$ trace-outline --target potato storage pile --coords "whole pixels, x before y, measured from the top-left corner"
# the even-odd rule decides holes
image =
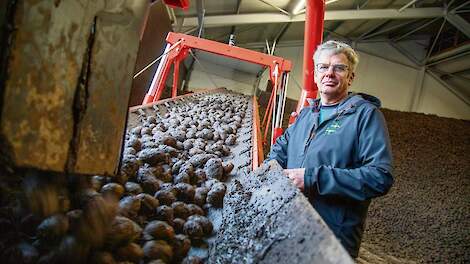
[[[11,204],[5,205],[2,193],[2,206],[0,210],[0,219],[2,234],[0,245],[2,263],[202,263],[207,256],[208,238],[214,237],[216,227],[208,217],[208,213],[221,210],[228,180],[237,174],[251,169],[251,98],[226,92],[194,94],[177,100],[135,110],[129,114],[129,122],[124,145],[120,173],[115,177],[31,173],[25,172],[23,205]]]
[[[399,258],[422,263],[470,263],[470,136],[470,121],[439,117],[432,115],[402,112],[382,109],[389,128],[394,159],[394,172],[395,182],[389,193],[385,196],[374,200],[370,208],[363,243],[364,247],[382,257],[382,253],[396,257],[391,262]]]

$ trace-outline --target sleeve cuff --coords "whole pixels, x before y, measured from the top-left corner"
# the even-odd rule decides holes
[[[317,186],[316,188],[318,173],[318,169],[316,168],[308,168],[305,170],[304,179],[304,193],[309,199],[313,199],[317,194]]]

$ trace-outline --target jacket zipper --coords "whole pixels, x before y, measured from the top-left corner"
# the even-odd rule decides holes
[[[331,117],[327,119],[323,122],[317,126],[314,125],[306,143],[305,142],[304,151],[304,156],[302,160],[301,167],[302,168],[304,168],[306,157],[306,151],[311,142],[316,135],[316,131],[320,128],[322,124],[324,124],[333,119],[334,119],[333,123],[334,122],[339,120],[339,118],[346,114],[347,114],[350,109],[354,108],[354,105],[350,105],[350,107],[344,109],[339,112],[335,117]]]

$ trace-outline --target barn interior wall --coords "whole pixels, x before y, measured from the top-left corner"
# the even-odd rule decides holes
[[[418,104],[417,112],[430,113],[445,117],[449,117],[467,120],[470,120],[470,106],[461,100],[449,90],[444,87],[430,75],[426,74],[424,81],[423,90],[421,95],[421,99]]]

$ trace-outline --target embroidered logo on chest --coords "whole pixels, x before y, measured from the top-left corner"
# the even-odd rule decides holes
[[[333,123],[326,128],[325,133],[328,135],[334,134],[341,126],[340,122],[335,120]]]

